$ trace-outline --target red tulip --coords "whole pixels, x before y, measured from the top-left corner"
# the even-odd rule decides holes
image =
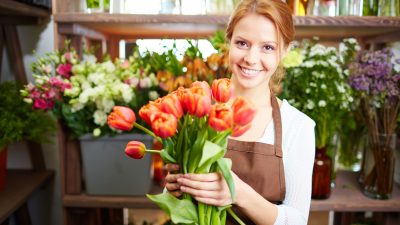
[[[179,99],[177,95],[173,94],[168,94],[170,95],[165,96],[162,98],[160,106],[161,106],[161,110],[166,113],[167,113],[174,115],[177,119],[181,118],[183,114],[183,110]]]
[[[114,128],[117,129],[127,131],[131,130],[135,123],[136,119],[135,113],[130,108],[122,106],[115,106],[113,107],[113,111],[112,113],[108,115],[107,122],[109,126]]]
[[[187,111],[187,110],[184,105],[183,100],[184,96],[183,98],[185,92],[189,90],[190,89],[186,89],[182,87],[179,87],[178,89],[170,93],[177,96],[180,102],[183,112],[184,113],[188,112]]]
[[[153,115],[152,117],[152,115],[156,113],[161,112],[160,108],[158,107],[156,103],[151,101],[146,105],[142,106],[140,110],[139,111],[139,115],[147,124],[151,126],[152,122]]]
[[[251,123],[246,124],[248,125],[241,126],[235,125],[233,128],[231,135],[233,137],[238,137],[242,135],[247,131],[250,129],[251,125]]]
[[[211,99],[208,94],[207,96],[206,90],[201,87],[192,87],[189,91],[185,92],[185,93],[183,97],[184,106],[189,114],[194,115],[198,117],[202,117],[208,114],[211,108]]]
[[[204,94],[210,97],[211,99],[211,92],[212,94],[209,84],[205,81],[196,81],[191,84],[192,89],[194,87],[199,87],[203,89],[204,91],[203,95]]]
[[[215,104],[211,109],[208,122],[211,127],[217,131],[224,131],[233,127],[233,114],[231,109],[225,105],[219,104]]]
[[[140,159],[144,157],[146,149],[146,147],[142,142],[136,141],[129,141],[125,149],[125,154],[132,158],[136,159]]]
[[[178,124],[177,118],[174,115],[162,112],[158,112],[158,113],[153,114],[154,117],[151,124],[154,134],[162,138],[167,138],[173,136],[176,132],[176,131]]]
[[[214,80],[212,84],[212,93],[214,97],[217,102],[223,102],[223,103],[227,102],[231,99],[233,95],[234,87],[230,80],[231,79],[225,78],[222,79]]]
[[[243,97],[238,97],[233,103],[232,107],[233,109],[233,117],[234,123],[235,125],[244,126],[251,122],[253,120],[256,111],[250,102],[245,100]]]

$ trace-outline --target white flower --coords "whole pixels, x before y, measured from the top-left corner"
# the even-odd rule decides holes
[[[307,101],[306,108],[311,110],[312,109],[314,108],[315,104],[312,100],[308,99]]]
[[[111,99],[103,98],[101,102],[102,106],[101,108],[106,112],[110,112],[112,109],[114,105],[115,107],[115,102]]]
[[[105,80],[105,74],[103,73],[92,73],[88,75],[87,80],[92,83],[96,85],[103,83]]]
[[[325,103],[327,102],[323,100],[319,100],[318,105],[320,107],[325,107],[327,103]]]
[[[70,97],[77,97],[79,95],[80,91],[81,91],[79,87],[75,86],[73,86],[73,87],[69,89],[65,89],[64,91],[64,95]]]
[[[84,91],[80,94],[78,100],[79,98],[79,104],[80,102],[83,106],[84,105],[88,102],[89,98],[89,96],[90,92],[86,90]]]
[[[115,66],[111,61],[107,61],[103,63],[102,62],[102,66],[106,72],[111,73],[113,73],[115,70]]]
[[[305,92],[308,94],[309,92],[310,94],[310,88],[306,88]]]
[[[321,89],[326,89],[328,87],[324,84],[322,84],[321,87]]]
[[[83,109],[85,105],[80,103],[81,102],[71,100],[69,103],[71,106],[71,110],[72,112],[76,112]]]
[[[93,131],[93,136],[97,137],[101,135],[101,129],[97,128],[96,127]]]
[[[159,98],[159,94],[155,91],[150,91],[148,94],[150,100],[157,100],[155,99]]]
[[[97,59],[94,55],[84,54],[83,53],[83,58],[81,62],[81,63],[86,64],[86,63],[91,64],[95,64],[97,60]]]
[[[96,110],[94,114],[93,113],[94,123],[101,126],[104,126],[102,125],[106,124],[107,120],[107,115],[104,111],[100,110]]]
[[[123,98],[125,103],[129,103],[133,99],[134,95],[132,88],[128,85],[123,83],[119,86],[120,88],[120,89],[122,97]]]
[[[151,87],[151,79],[148,77],[144,77],[144,78],[140,80],[139,85],[140,88],[147,88]]]

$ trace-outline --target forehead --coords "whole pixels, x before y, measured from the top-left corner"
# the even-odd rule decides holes
[[[257,14],[253,13],[245,16],[238,21],[233,30],[232,37],[239,36],[246,39],[255,41],[260,42],[277,42],[277,31],[275,25],[271,20],[264,16]]]

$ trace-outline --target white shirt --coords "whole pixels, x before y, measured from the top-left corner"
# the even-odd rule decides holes
[[[307,225],[311,199],[312,172],[315,153],[315,136],[314,132],[315,122],[309,117],[292,106],[285,100],[283,100],[280,108],[282,123],[282,144],[284,171],[285,177],[286,193],[284,201],[281,205],[277,205],[278,209],[278,215],[274,225]],[[268,144],[274,144],[274,125],[272,120],[266,128],[264,135],[257,141]]]

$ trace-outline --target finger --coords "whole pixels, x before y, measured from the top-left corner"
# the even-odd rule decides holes
[[[169,192],[173,191],[180,190],[180,185],[177,183],[166,183],[165,188],[166,186],[166,188]]]
[[[208,205],[221,206],[225,206],[230,204],[229,202],[225,202],[221,200],[219,200],[212,198],[197,197],[193,197],[199,202],[201,202]]]
[[[203,190],[213,191],[220,190],[222,189],[223,185],[221,182],[213,181],[210,182],[206,181],[197,181],[181,177],[177,179],[177,183],[178,183],[182,186],[186,186],[192,188],[192,189]]]
[[[192,173],[188,174],[184,174],[184,178],[186,178],[192,180],[198,181],[209,182],[216,181],[221,179],[221,174],[219,173],[213,173],[199,174],[195,174]]]
[[[168,174],[165,178],[166,182],[169,183],[176,183],[178,178],[180,178],[184,175],[180,174]]]
[[[215,191],[203,190],[195,189],[190,187],[184,186],[180,186],[180,190],[183,192],[187,193],[193,196],[194,197],[212,198],[217,198],[219,195],[219,193]]]
[[[177,164],[170,164],[170,163],[165,165],[164,164],[163,169],[169,172],[174,172],[179,171],[179,165]]]

